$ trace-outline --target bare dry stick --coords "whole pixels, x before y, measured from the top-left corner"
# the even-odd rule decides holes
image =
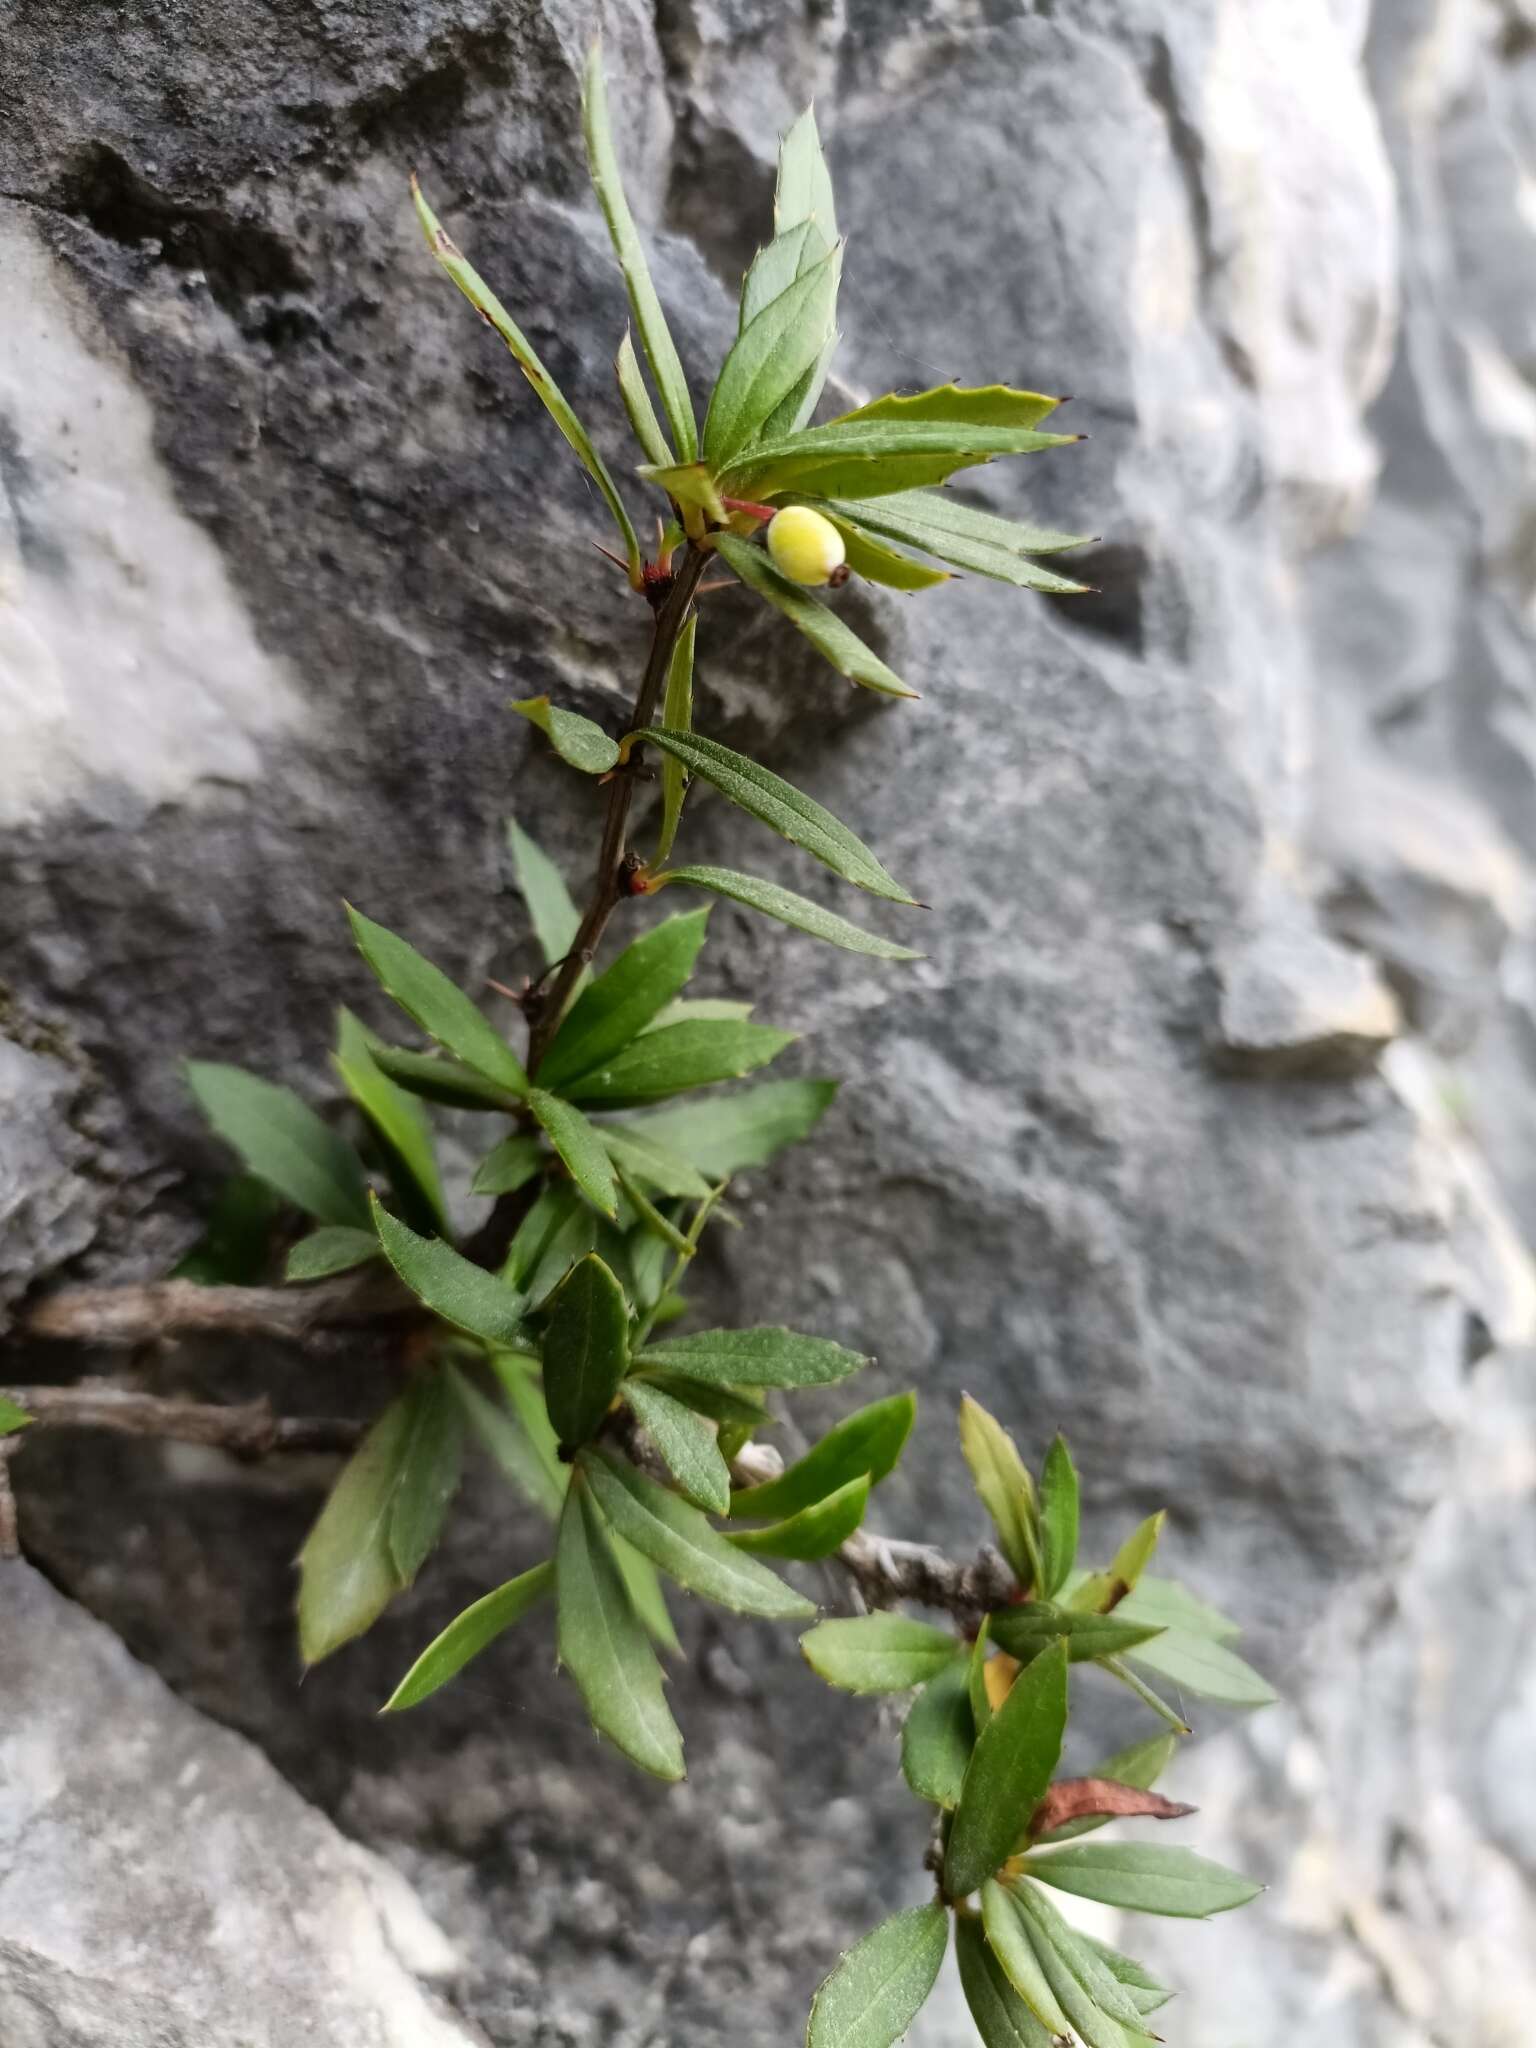
[[[242,1404],[219,1404],[165,1397],[124,1389],[105,1381],[85,1381],[69,1386],[25,1386],[0,1389],[30,1417],[34,1428],[57,1426],[100,1428],[131,1435],[205,1445],[253,1459],[279,1452],[344,1452],[354,1449],[366,1426],[347,1418],[277,1417],[265,1398]],[[12,1452],[26,1440],[19,1435],[9,1441]]]
[[[169,1280],[138,1285],[72,1286],[48,1294],[20,1312],[15,1336],[109,1347],[132,1347],[194,1334],[262,1336],[305,1346],[327,1345],[336,1332],[420,1314],[419,1306],[393,1277],[374,1268],[301,1288],[205,1286],[190,1281]]]

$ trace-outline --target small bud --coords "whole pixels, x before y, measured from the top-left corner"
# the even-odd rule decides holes
[[[838,529],[820,513],[808,507],[790,506],[777,512],[767,527],[767,550],[778,569],[791,581],[801,585],[821,585],[842,580],[837,572],[844,567],[845,553],[844,541]]]

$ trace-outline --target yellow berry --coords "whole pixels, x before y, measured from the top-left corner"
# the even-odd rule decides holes
[[[820,513],[808,507],[790,506],[778,511],[767,527],[767,546],[774,563],[789,580],[801,585],[823,585],[832,581],[845,562],[845,545],[839,530]]]

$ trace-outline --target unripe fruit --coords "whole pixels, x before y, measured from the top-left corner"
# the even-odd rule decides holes
[[[820,585],[843,581],[846,577],[844,540],[838,529],[824,516],[810,507],[790,506],[779,510],[767,526],[767,547],[773,562],[788,579],[800,585]]]

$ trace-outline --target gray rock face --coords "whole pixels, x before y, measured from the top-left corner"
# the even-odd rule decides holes
[[[885,1504],[891,1526],[967,1543],[979,1533],[945,1417],[968,1386],[1038,1445],[1064,1424],[1084,1464],[1096,1534],[1168,1500],[1178,1566],[1254,1622],[1288,1707],[1191,1751],[1179,1788],[1206,1806],[1192,1834],[1273,1881],[1268,1900],[1212,1934],[1134,1932],[1193,1993],[1179,2021],[1188,2048],[1320,2038],[1344,2048],[1522,2041],[1530,2004],[1536,1819],[1519,1789],[1529,1726],[1536,1191],[1532,571],[1536,246],[1525,201],[1536,118],[1536,26],[1513,0],[1210,0],[809,8],[680,0],[603,14],[636,204],[656,225],[657,274],[699,384],[730,326],[732,276],[765,228],[775,132],[816,91],[849,236],[842,373],[855,390],[1003,374],[1075,394],[1087,445],[974,481],[978,500],[1108,537],[1091,564],[1100,598],[1052,606],[970,580],[920,600],[857,599],[859,626],[925,693],[893,710],[847,692],[776,621],[721,598],[701,633],[702,723],[757,750],[859,829],[934,908],[921,966],[898,976],[717,912],[711,983],[808,1032],[807,1066],[848,1082],[826,1137],[744,1191],[755,1230],[724,1241],[704,1284],[725,1313],[806,1322],[879,1353],[881,1387],[920,1386],[929,1423]],[[498,848],[511,806],[573,867],[589,857],[591,792],[529,753],[501,700],[544,690],[614,720],[631,689],[642,627],[595,555],[595,502],[501,354],[429,269],[401,192],[410,165],[611,449],[622,300],[577,164],[576,70],[594,15],[563,0],[435,0],[409,12],[130,8],[105,54],[35,9],[7,36],[0,234],[20,305],[0,336],[2,980],[90,1062],[94,1124],[70,1114],[78,1079],[22,1037],[0,1183],[25,1225],[0,1255],[11,1292],[68,1260],[119,1274],[182,1236],[213,1162],[174,1073],[180,1052],[241,1059],[321,1092],[328,1008],[368,998],[335,909],[345,893],[467,975],[515,976],[530,958]],[[371,1712],[428,1633],[540,1541],[480,1474],[419,1589],[359,1647],[295,1686],[287,1571],[324,1471],[237,1472],[199,1455],[38,1437],[14,1465],[29,1551],[197,1707],[253,1736],[296,1787],[403,1870],[467,1957],[454,1997],[496,2044],[583,2044],[783,2043],[837,1946],[921,1886],[922,1818],[896,1795],[887,1721],[816,1690],[787,1639],[694,1614],[676,1692],[692,1776],[666,1795],[599,1754],[540,1650],[502,1648],[443,1701],[396,1726]],[[184,1350],[156,1381],[301,1408],[358,1399],[356,1371]],[[690,845],[817,892],[787,851],[700,801]],[[139,1995],[110,1954],[31,2005],[88,2010],[94,1974]],[[921,2048],[969,2039],[952,1988],[911,2038]],[[24,1937],[9,1982],[34,1983],[53,1951]]]

